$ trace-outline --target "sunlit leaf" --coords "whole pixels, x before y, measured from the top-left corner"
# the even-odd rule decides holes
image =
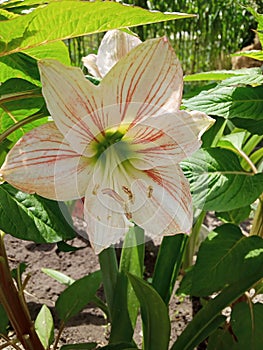
[[[36,320],[35,321],[35,326],[36,332],[41,342],[45,349],[46,349],[50,346],[54,339],[54,324],[52,315],[49,309],[46,305],[43,305],[40,311],[37,316]]]
[[[243,77],[247,77],[251,76],[256,77],[261,77],[262,80],[262,73],[260,68],[242,68],[244,69],[232,70],[221,70],[205,72],[197,73],[189,75],[184,76],[184,81],[188,82],[193,81],[210,81],[208,80],[217,81],[225,80],[227,83],[229,78],[236,77],[237,81],[239,79],[243,79]]]
[[[232,56],[240,56],[247,57],[258,60],[263,61],[263,51],[261,50],[251,50],[249,51],[242,51],[238,53],[233,54]]]
[[[18,190],[7,184],[2,184],[0,187],[0,228],[5,232],[10,234],[15,237],[26,240],[31,240],[37,243],[54,243],[63,240],[75,238],[75,233],[73,229],[72,222],[66,206],[63,202],[58,202],[46,199],[36,195],[27,194]]]
[[[244,171],[241,166],[238,157],[232,152],[226,149],[214,148],[203,150],[199,150],[191,157],[181,163],[185,176],[189,179],[194,205],[198,208],[206,210],[224,211],[231,210],[248,205],[254,202],[263,191],[263,173],[255,174]]]
[[[219,86],[215,88],[207,91],[202,92],[198,95],[184,101],[184,105],[188,108],[201,111],[211,115],[221,116],[227,119],[235,118],[243,118],[257,120],[263,120],[263,86],[252,87],[248,86],[244,87],[223,87]]]
[[[43,272],[49,276],[53,278],[59,282],[67,286],[68,286],[74,283],[75,281],[75,280],[68,276],[64,274],[59,271],[57,271],[53,269],[45,268],[41,268],[42,272]]]
[[[28,15],[18,17],[11,21],[6,21],[1,24],[0,35],[2,39],[0,46],[1,55],[5,55],[16,52],[22,51],[37,46],[52,42],[82,35],[106,31],[111,29],[138,26],[136,25],[165,21],[182,18],[192,17],[192,15],[184,14],[165,14],[158,12],[152,12],[132,6],[123,5],[119,3],[111,2],[106,2],[58,1],[37,9]]]

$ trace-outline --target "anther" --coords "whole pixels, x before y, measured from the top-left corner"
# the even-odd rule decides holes
[[[150,198],[152,197],[153,189],[153,187],[151,186],[149,186],[148,189],[147,197]]]

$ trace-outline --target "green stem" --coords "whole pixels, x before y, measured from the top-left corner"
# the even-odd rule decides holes
[[[101,269],[102,274],[102,278],[105,296],[109,311],[110,320],[112,319],[113,309],[113,305],[115,289],[118,273],[118,267],[115,249],[113,247],[109,247],[109,248],[103,250],[99,255],[99,261]]]
[[[17,130],[25,125],[41,118],[46,117],[46,113],[44,116],[42,112],[40,112],[31,116],[27,117],[13,125],[0,135],[0,142],[1,142],[5,139],[11,134]]]
[[[25,350],[44,350],[44,348],[38,337],[33,324],[29,315],[28,309],[23,300],[21,300],[21,296],[16,288],[12,278],[9,266],[5,248],[4,243],[4,233],[0,231],[0,302],[5,310],[19,341],[20,341],[23,346]]]

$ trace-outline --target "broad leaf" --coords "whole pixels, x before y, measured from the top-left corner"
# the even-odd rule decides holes
[[[231,119],[231,121],[236,127],[244,129],[248,131],[253,134],[260,135],[262,135],[263,133],[263,119],[258,120],[252,119],[238,118],[235,118]]]
[[[218,218],[224,222],[232,223],[237,225],[239,224],[248,218],[251,211],[251,207],[249,205],[244,207],[243,207],[228,211],[222,212],[217,212],[215,213]]]
[[[251,50],[249,51],[244,51],[237,53],[231,55],[234,56],[242,56],[247,57],[258,60],[263,61],[263,51],[261,50]]]
[[[141,310],[141,314],[143,325],[143,334],[144,350],[166,350],[168,349],[170,334],[170,323],[169,319],[168,310],[165,304],[159,295],[154,288],[141,279],[130,274],[128,276],[140,303]]]
[[[62,292],[58,298],[55,306],[59,316],[60,320],[66,322],[73,316],[80,312],[94,297],[96,292],[100,285],[102,280],[100,271],[96,271],[82,278],[77,280]]]
[[[242,302],[235,305],[231,315],[231,325],[234,333],[237,338],[237,349],[246,349],[261,350],[263,342],[263,335],[262,331],[263,327],[263,317],[262,319],[263,311],[263,304],[259,303],[253,304],[254,303],[247,304],[249,303]]]
[[[249,275],[244,278],[243,277],[233,284],[227,287],[218,295],[213,299],[212,299],[197,313],[192,321],[188,325],[183,332],[177,339],[170,350],[175,350],[179,349],[190,350],[194,349],[198,344],[216,330],[218,326],[224,322],[225,318],[220,314],[224,308],[228,306],[236,300],[242,295],[258,281],[263,277],[262,265],[258,268],[250,271]]]
[[[184,101],[184,104],[187,108],[204,112],[210,115],[214,115],[223,117],[227,119],[236,118],[241,118],[257,120],[263,120],[263,86],[252,87],[248,86],[244,87],[223,87],[219,86],[213,89],[201,92],[199,95]]]
[[[204,150],[199,150],[191,157],[181,163],[182,168],[186,177],[189,179],[194,205],[198,208],[205,210],[226,211],[249,205],[254,202],[263,191],[263,173],[255,174],[244,171],[241,166],[238,158],[234,153],[225,149],[212,148]]]
[[[216,233],[210,234],[206,240],[201,245],[197,256],[197,260],[192,272],[192,278],[191,295],[200,296],[206,296],[218,291],[228,285],[235,283],[239,280],[249,277],[252,271],[256,271],[263,266],[263,239],[257,236],[245,237],[237,226],[230,224],[226,224],[215,229]]]
[[[230,350],[228,349],[234,350],[238,350],[237,343],[234,338],[233,336],[227,328],[218,328],[209,338],[208,343],[207,350]]]
[[[116,343],[114,344],[109,344],[104,347],[100,348],[100,350],[131,350],[138,349],[136,345],[128,343]]]
[[[10,234],[15,237],[26,240],[31,240],[37,243],[54,243],[63,240],[71,239],[75,237],[75,234],[67,208],[64,203],[50,200],[41,197],[37,195],[33,195],[27,194],[14,188],[8,184],[2,184],[0,187],[0,228],[5,232]]]
[[[52,315],[49,309],[46,305],[43,305],[35,321],[35,325],[36,333],[37,333],[40,340],[45,349],[47,349],[52,343],[54,339],[54,324],[53,320]]]
[[[243,68],[245,69],[233,70],[223,70],[204,72],[187,75],[184,77],[184,81],[188,82],[193,81],[207,81],[211,80],[214,81],[221,80],[225,81],[222,83],[227,84],[231,82],[231,80],[229,79],[235,78],[237,81],[246,78],[253,76],[253,79],[259,79],[259,81],[263,81],[261,69],[259,68]]]
[[[39,88],[32,84],[22,79],[10,79],[0,86],[0,133],[4,133],[9,129],[26,118],[39,112],[45,103]],[[28,124],[22,126],[9,135],[9,140],[16,141],[26,132],[37,126],[47,122],[47,118],[43,118],[40,120],[36,120]]]
[[[0,46],[1,56],[26,50],[30,48],[56,41],[88,34],[106,31],[111,29],[131,27],[144,24],[166,21],[175,19],[192,17],[192,15],[184,14],[165,14],[158,12],[152,12],[137,7],[124,5],[113,2],[97,2],[69,1],[58,1],[39,8],[27,15],[18,17],[10,21],[5,21],[1,24],[0,35],[1,39]]]

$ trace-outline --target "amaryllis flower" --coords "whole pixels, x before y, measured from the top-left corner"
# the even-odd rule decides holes
[[[183,84],[182,70],[174,51],[165,37],[147,41],[137,46],[115,64],[97,87],[86,79],[80,69],[67,67],[53,60],[44,60],[39,63],[44,96],[50,113],[54,121],[38,127],[24,135],[9,153],[1,171],[3,178],[17,188],[30,193],[36,193],[48,198],[63,201],[85,197],[84,208],[84,215],[90,240],[97,253],[120,240],[134,223],[142,227],[149,236],[170,235],[182,232],[189,232],[192,222],[192,207],[189,185],[182,172],[178,163],[200,147],[200,135],[211,125],[212,120],[203,113],[179,111]]]
[[[85,66],[94,77],[100,78],[104,77],[115,64],[133,48],[141,43],[141,40],[137,37],[133,35],[127,33],[120,30],[111,30],[106,33],[103,38],[101,42],[98,50],[98,54],[90,54],[82,58],[83,63]]]

